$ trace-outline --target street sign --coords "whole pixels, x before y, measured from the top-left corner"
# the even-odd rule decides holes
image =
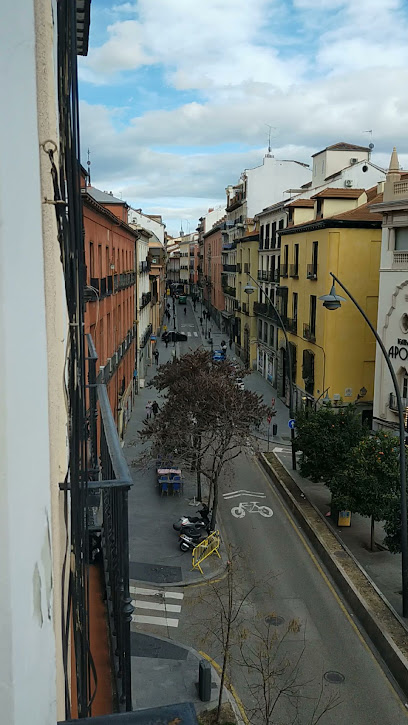
[[[291,419],[288,421],[288,425],[289,429],[294,429],[296,425],[295,420],[296,419]]]
[[[268,424],[270,424],[272,419],[273,418],[269,415],[268,414],[267,419]]]
[[[274,407],[276,402],[275,398],[273,396],[271,403],[272,407]]]

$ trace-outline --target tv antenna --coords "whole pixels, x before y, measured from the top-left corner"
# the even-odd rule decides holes
[[[272,153],[271,152],[271,133],[272,129],[276,131],[276,127],[271,126],[273,125],[265,124],[268,128],[269,129],[268,136],[268,154]]]

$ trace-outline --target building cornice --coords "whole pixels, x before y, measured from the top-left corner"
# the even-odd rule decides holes
[[[383,222],[372,220],[374,221],[342,220],[329,218],[313,222],[306,223],[302,225],[297,225],[293,227],[288,227],[282,230],[276,230],[276,233],[281,236],[302,232],[315,231],[323,229],[338,228],[354,228],[358,229],[363,228],[371,229],[372,228],[381,228]]]

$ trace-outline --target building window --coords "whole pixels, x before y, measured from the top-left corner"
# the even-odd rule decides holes
[[[317,299],[315,295],[311,295],[310,298],[310,331],[313,336],[315,336],[316,328],[316,301]]]
[[[297,319],[298,311],[298,293],[294,292],[292,296],[292,316],[294,321],[298,320]]]
[[[265,244],[264,248],[267,249],[271,248],[270,247],[270,225],[269,223],[265,225]]]
[[[284,219],[280,219],[278,223],[278,229],[281,230],[284,228]],[[277,244],[277,248],[281,248],[281,237],[282,236],[278,235]]]
[[[259,245],[259,249],[261,249],[262,250],[264,246],[264,225],[261,225],[260,228]]]
[[[263,339],[264,343],[267,343],[268,339],[268,325],[265,321],[264,326],[264,330]]]
[[[395,228],[395,251],[408,251],[408,227],[402,227],[398,228]]]
[[[402,397],[403,399],[407,399],[408,397],[408,375],[405,374],[402,381]]]
[[[271,226],[271,249],[275,249],[276,247],[276,222],[273,222]]]
[[[274,347],[274,337],[275,327],[272,325],[270,325],[269,330],[269,343],[271,347]]]
[[[258,323],[258,339],[261,340],[262,340],[262,320],[259,320]]]
[[[91,279],[95,277],[94,270],[95,272],[95,267],[94,250],[94,246],[93,242],[90,242],[90,277]]]

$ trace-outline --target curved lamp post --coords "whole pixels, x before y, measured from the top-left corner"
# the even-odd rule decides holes
[[[292,364],[292,360],[289,342],[286,329],[283,323],[281,316],[273,302],[254,278],[248,273],[247,274],[248,278],[252,280],[259,289],[260,289],[277,316],[278,320],[285,338],[288,367],[289,391],[289,416],[292,420],[294,416],[293,399],[293,387]],[[291,430],[292,469],[296,471],[296,455],[294,443],[294,430],[292,427]],[[243,291],[249,295],[253,293],[256,289],[249,283],[245,286]]]
[[[399,422],[400,475],[401,517],[401,541],[402,563],[402,602],[403,616],[408,617],[408,538],[407,515],[406,472],[405,433],[405,423],[404,418],[405,412],[403,408],[398,381],[390,359],[385,347],[380,337],[363,310],[352,295],[336,276],[330,272],[333,282],[330,293],[318,298],[323,301],[323,306],[330,310],[335,310],[341,307],[341,302],[346,299],[336,294],[334,283],[336,281],[356,307],[370,328],[382,352],[388,367],[394,387],[398,410]]]

